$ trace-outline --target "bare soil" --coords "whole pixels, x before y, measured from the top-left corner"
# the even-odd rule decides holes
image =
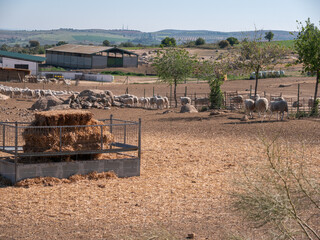
[[[235,188],[234,181],[241,180],[241,169],[243,165],[252,169],[265,159],[265,151],[260,141],[262,137],[273,137],[278,135],[280,141],[289,143],[298,150],[304,142],[308,155],[308,160],[315,165],[315,171],[319,171],[320,161],[319,155],[320,123],[319,119],[307,119],[279,121],[267,120],[262,123],[256,118],[247,122],[240,121],[243,114],[235,112],[225,112],[219,115],[210,116],[208,112],[185,114],[178,113],[178,108],[164,115],[164,110],[148,110],[136,108],[113,108],[109,110],[92,110],[96,119],[105,118],[112,114],[117,118],[132,120],[142,119],[142,151],[141,176],[121,179],[117,178],[90,180],[86,179],[69,183],[60,182],[48,185],[39,184],[31,185],[27,188],[21,188],[8,186],[0,188],[0,239],[184,239],[191,233],[195,233],[197,239],[229,239],[233,236],[245,235],[254,239],[265,239],[258,231],[247,231],[250,226],[230,210],[230,192]],[[297,84],[301,84],[302,96],[309,97],[313,95],[314,78],[289,78],[267,79],[259,81],[259,89],[274,94],[282,92],[286,96],[296,96]],[[130,93],[143,97],[145,88],[147,97],[151,95],[155,86],[155,92],[163,95],[168,92],[168,86],[164,84],[109,84],[82,83],[78,86],[69,87],[78,91],[90,88],[108,89],[117,94],[122,94],[128,86]],[[0,121],[11,120],[33,120],[33,111],[27,110],[35,100],[10,99],[1,103]],[[228,81],[223,84],[223,90],[234,91],[247,91],[254,82],[249,80]],[[180,85],[178,91],[183,92],[186,85],[190,92],[209,92],[208,84],[189,83]],[[54,85],[44,85],[44,88],[61,89],[66,87]],[[38,84],[26,84],[30,88],[43,88]],[[279,88],[279,84],[289,84],[289,87]],[[23,87],[23,84],[9,84],[13,86]]]

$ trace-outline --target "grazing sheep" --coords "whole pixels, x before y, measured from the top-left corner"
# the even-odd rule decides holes
[[[163,109],[164,107],[165,100],[161,97],[157,97],[156,101],[157,109]]]
[[[258,98],[257,100],[256,98],[255,105],[255,109],[258,113],[260,119],[261,117],[261,113],[265,114],[263,116],[262,122],[264,120],[266,113],[266,112],[268,108],[268,100],[265,98]]]
[[[245,105],[245,111],[246,115],[248,112],[252,119],[253,117],[253,112],[255,108],[255,105],[254,100],[250,99],[246,99],[244,103]]]
[[[180,97],[181,103],[181,105],[191,104],[191,99],[188,97]]]
[[[195,101],[195,106],[200,105],[200,106],[204,105],[208,105],[209,103],[209,99],[207,98],[196,98]]]
[[[279,111],[281,115],[281,121],[282,121],[284,116],[284,112],[287,112],[287,118],[288,116],[288,105],[286,101],[284,100],[280,100],[278,101],[274,101],[270,102],[270,110],[271,112],[269,120],[271,119],[273,112],[277,112],[277,120],[279,120],[278,115]]]
[[[134,104],[134,100],[131,96],[130,98],[124,98],[122,99],[122,103],[128,105],[133,106]]]
[[[150,108],[154,108],[156,105],[157,97],[155,96],[151,97],[150,98],[150,102],[149,100],[150,106]]]
[[[163,97],[164,101],[164,107],[168,109],[169,107],[169,101],[167,97]]]
[[[137,107],[138,105],[139,100],[138,97],[134,96],[131,98],[133,98],[134,106]]]

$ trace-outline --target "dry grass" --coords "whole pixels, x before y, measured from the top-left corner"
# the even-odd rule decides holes
[[[240,121],[242,114],[229,113],[210,117],[208,112],[187,114],[181,114],[174,112],[162,115],[162,111],[151,111],[139,109],[121,109],[113,108],[109,111],[101,110],[92,110],[96,118],[106,118],[106,115],[113,114],[115,118],[133,120],[142,117],[142,150],[141,177],[117,178],[79,181],[69,184],[60,183],[45,187],[41,183],[26,188],[6,187],[0,189],[0,239],[110,239],[185,239],[189,233],[195,233],[198,239],[227,239],[233,236],[249,235],[252,239],[264,239],[262,234],[257,231],[248,232],[249,226],[241,219],[230,211],[230,192],[237,186],[232,183],[239,178],[243,165],[253,171],[265,156],[263,146],[257,142],[261,135],[268,136],[280,135],[279,139],[290,142],[293,147],[300,147],[303,141],[311,160],[316,166],[320,166],[320,149],[318,145],[320,137],[318,120],[293,120],[281,122],[269,121],[262,123],[256,119],[245,122]],[[146,86],[152,93],[152,86],[129,85],[138,93]],[[113,87],[119,92],[125,91],[125,85],[120,88]],[[230,90],[237,86],[236,82],[230,82]],[[250,88],[242,82],[237,85],[246,88]],[[278,85],[276,78],[272,84]],[[268,85],[270,81],[260,83]],[[163,86],[162,92],[168,87]]]

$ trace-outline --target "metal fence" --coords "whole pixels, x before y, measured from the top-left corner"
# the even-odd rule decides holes
[[[19,159],[23,157],[42,157],[55,156],[78,155],[88,155],[106,153],[122,153],[129,152],[140,158],[141,154],[141,118],[138,122],[116,119],[111,115],[109,119],[100,120],[104,124],[96,125],[83,125],[61,126],[33,126],[26,122],[0,122],[0,151],[8,153],[13,155],[15,159],[15,163],[18,163]],[[31,141],[39,141],[36,147],[26,151],[26,134],[35,138]],[[104,131],[110,132],[113,136],[114,141],[106,143],[106,136]],[[48,149],[47,146],[41,147],[41,140],[47,145],[50,144],[54,147]],[[74,144],[73,148],[69,146],[71,142]],[[52,139],[52,142],[48,142],[48,139]]]

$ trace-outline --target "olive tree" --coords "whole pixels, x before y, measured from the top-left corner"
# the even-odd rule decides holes
[[[195,62],[196,62],[195,56],[191,56],[187,50],[183,49],[170,48],[163,51],[159,51],[157,57],[154,58],[153,64],[152,64],[160,80],[161,81],[169,84],[170,85],[174,85],[174,91],[175,107],[177,107],[177,99],[176,92],[177,84],[182,82],[188,77],[192,75]]]
[[[314,24],[310,22],[310,19],[308,19],[304,27],[300,21],[299,26],[300,30],[294,44],[296,50],[299,56],[298,62],[303,64],[303,71],[306,72],[316,73],[316,81],[313,106],[312,113],[316,113],[318,108],[317,103],[317,96],[319,79],[320,71],[320,31]]]
[[[286,54],[286,49],[281,46],[276,44],[272,44],[268,42],[261,42],[259,38],[255,38],[250,41],[243,41],[239,49],[239,63],[243,68],[245,70],[249,72],[254,71],[255,73],[255,88],[254,97],[257,93],[258,85],[258,79],[259,73],[262,69],[271,67],[279,63],[280,59]]]

